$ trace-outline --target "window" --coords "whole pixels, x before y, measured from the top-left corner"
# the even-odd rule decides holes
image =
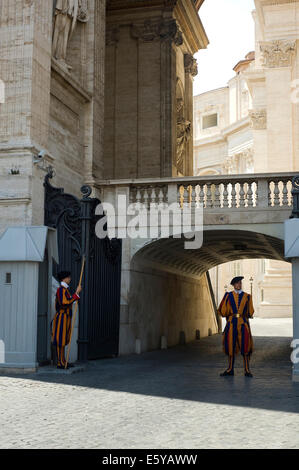
[[[234,277],[242,275],[241,274],[241,262],[239,261],[235,261],[233,264],[233,272]]]
[[[11,284],[11,279],[12,281],[11,274],[12,273],[6,273],[5,279],[5,283],[7,284]]]
[[[205,129],[217,126],[218,124],[218,117],[217,113],[216,113],[208,115],[202,117],[202,128]]]

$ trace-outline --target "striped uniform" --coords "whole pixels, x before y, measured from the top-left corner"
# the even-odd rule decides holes
[[[67,288],[61,285],[57,290],[56,297],[56,304],[55,302],[56,313],[53,319],[52,328],[52,344],[56,346],[57,350],[57,366],[64,366],[65,364],[64,350],[66,345],[69,343],[70,339],[71,328],[72,318],[72,303],[80,298],[75,294],[72,296]]]
[[[229,292],[226,292],[218,308],[218,312],[222,317],[226,317],[227,323],[223,333],[223,350],[225,354],[232,357],[240,351],[242,355],[250,356],[253,350],[253,342],[248,318],[252,317],[254,312],[253,304],[251,295],[244,292],[243,291],[239,294],[233,291]],[[235,314],[239,314],[239,317],[233,316]]]

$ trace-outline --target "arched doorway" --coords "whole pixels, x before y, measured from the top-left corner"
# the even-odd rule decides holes
[[[131,271],[129,309],[129,317],[131,324],[131,334],[141,342],[141,351],[161,348],[161,338],[165,338],[168,346],[178,345],[183,335],[184,341],[189,342],[194,340],[199,330],[202,337],[217,333],[217,321],[208,281],[207,272],[214,267],[230,261],[250,259],[269,259],[284,261],[284,243],[282,239],[264,233],[247,230],[209,229],[204,231],[202,248],[194,250],[184,250],[184,240],[171,238],[157,240],[146,244],[136,253],[131,262]]]

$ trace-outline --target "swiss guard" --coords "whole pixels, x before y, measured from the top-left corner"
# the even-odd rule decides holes
[[[80,299],[79,295],[82,289],[80,285],[77,288],[76,293],[72,296],[69,290],[69,285],[71,281],[71,273],[68,271],[61,271],[57,276],[61,286],[57,289],[55,306],[56,312],[52,324],[52,344],[56,346],[57,356],[57,369],[64,369],[66,364],[65,355],[65,346],[69,344],[71,331],[72,317],[72,304]],[[72,367],[72,365],[68,363],[67,368]]]
[[[226,292],[218,308],[218,312],[221,316],[226,318],[227,323],[223,332],[223,350],[229,359],[228,369],[219,375],[224,376],[234,376],[234,367],[235,355],[240,351],[243,356],[244,366],[244,373],[246,377],[252,377],[249,367],[249,360],[253,350],[253,342],[249,323],[249,319],[253,316],[254,311],[252,299],[252,296],[242,290],[242,276],[232,278],[231,284],[234,288],[231,292]]]

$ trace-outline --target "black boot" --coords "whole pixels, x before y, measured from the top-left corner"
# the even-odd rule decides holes
[[[244,360],[244,373],[245,377],[253,377],[253,376],[249,369],[249,356],[247,355],[245,355],[243,356]]]
[[[227,370],[220,374],[220,376],[233,376],[234,374],[234,362],[235,358],[233,354],[232,356],[229,356],[229,366]]]
[[[245,376],[246,377],[253,377],[252,373],[247,371],[246,370],[244,374]]]
[[[220,373],[220,376],[234,376],[234,370],[226,371],[228,370],[224,371],[223,373]]]

